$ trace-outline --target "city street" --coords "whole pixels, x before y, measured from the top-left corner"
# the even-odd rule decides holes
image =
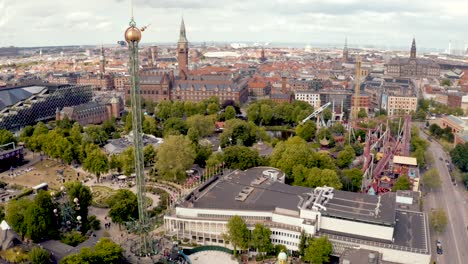
[[[439,143],[432,141],[428,150],[434,155],[434,164],[430,165],[438,169],[442,183],[441,189],[430,192],[425,198],[424,203],[424,211],[429,214],[432,208],[441,208],[445,210],[449,221],[446,230],[443,234],[438,235],[432,232],[431,237],[431,241],[432,253],[437,263],[448,264],[460,264],[465,263],[468,256],[468,193],[464,188],[463,184],[453,185],[445,160],[450,160],[449,155],[445,153]],[[436,249],[436,239],[442,239],[443,254],[437,256]],[[421,132],[420,136],[427,139],[427,135]]]

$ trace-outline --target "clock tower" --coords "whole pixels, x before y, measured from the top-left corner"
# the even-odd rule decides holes
[[[188,73],[188,51],[189,53],[188,41],[186,37],[186,33],[185,26],[183,18],[181,23],[179,40],[177,46],[177,53],[179,73],[179,77],[182,79],[187,79]]]

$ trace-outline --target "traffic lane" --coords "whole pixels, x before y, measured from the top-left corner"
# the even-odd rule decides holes
[[[466,253],[467,244],[466,239],[466,233],[464,221],[464,215],[466,215],[466,209],[463,205],[463,202],[459,193],[453,186],[448,170],[445,163],[446,155],[442,148],[436,142],[431,142],[431,148],[436,155],[435,165],[440,174],[442,183],[442,192],[437,192],[437,202],[438,207],[444,208],[446,210],[449,220],[448,228],[447,229],[443,236],[445,240],[444,253],[443,255],[439,255],[438,259],[444,259],[446,263],[453,263],[456,261],[461,263]]]

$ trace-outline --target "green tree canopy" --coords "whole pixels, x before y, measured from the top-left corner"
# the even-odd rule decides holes
[[[4,129],[1,129],[0,132],[0,145],[4,145],[10,143],[17,143],[17,141],[13,134],[9,131]],[[10,148],[14,147],[12,146],[8,147]],[[4,148],[6,148],[5,146]]]
[[[84,130],[84,141],[89,143],[93,143],[101,146],[105,144],[109,138],[108,134],[100,127],[102,126],[94,125],[88,125]]]
[[[169,136],[165,139],[164,143],[160,145],[157,151],[157,160],[155,166],[157,169],[160,176],[166,180],[177,181],[177,182],[186,179],[185,171],[193,165],[196,155],[194,147],[191,141],[185,136],[179,135],[174,136]]]
[[[357,192],[361,190],[362,178],[363,174],[361,170],[357,168],[352,168],[354,169],[350,169],[342,170],[341,174],[341,181],[343,186],[343,190],[354,192]]]
[[[221,146],[236,145],[252,146],[256,142],[257,134],[258,130],[254,123],[248,122],[242,120],[236,119],[232,119],[227,121],[226,121],[224,130],[220,137],[220,142]]]
[[[119,154],[118,159],[120,161],[122,168],[124,174],[128,176],[135,172],[134,150],[134,149],[133,145]]]
[[[107,238],[101,238],[97,244],[93,248],[85,247],[87,248],[82,248],[78,254],[69,255],[60,261],[60,264],[78,264],[82,263],[91,264],[116,264],[125,263],[122,248]]]
[[[200,115],[196,114],[198,115],[194,115],[187,118],[187,124],[189,129],[192,128],[196,130],[201,138],[211,135],[214,131],[215,127],[216,116],[214,115],[206,116]]]
[[[410,190],[411,188],[411,183],[406,175],[400,175],[396,182],[395,182],[393,186],[392,191],[395,192],[398,190]]]
[[[468,172],[468,142],[464,144],[458,144],[450,153],[451,159],[454,165],[455,164],[461,171],[465,172]]]
[[[422,178],[422,181],[425,187],[431,189],[429,190],[440,188],[441,184],[441,180],[438,172],[436,168],[432,168],[427,171],[424,174]]]
[[[96,175],[96,176],[98,180],[99,181],[101,174],[104,173],[108,172],[109,168],[109,164],[107,155],[103,153],[100,149],[95,149],[90,153],[89,153],[83,163],[83,169],[84,169]]]
[[[273,246],[270,238],[271,234],[271,230],[270,229],[263,226],[263,225],[259,223],[257,224],[256,224],[252,232],[252,238],[251,236],[252,246],[257,249],[258,249],[259,252],[270,252],[273,248]]]
[[[296,128],[296,135],[300,137],[306,141],[309,141],[314,139],[316,134],[317,128],[315,122],[309,120],[306,123],[298,125]]]
[[[271,156],[270,161],[271,166],[278,168],[285,172],[288,177],[292,178],[293,167],[297,165],[302,165],[306,167],[313,167],[315,160],[315,153],[304,140],[298,137],[293,137],[284,142],[279,142],[275,147],[273,151]]]
[[[76,181],[74,182],[67,182],[65,185],[69,198],[71,203],[74,203],[74,199],[78,197],[79,209],[76,211],[77,215],[82,216],[82,220],[84,224],[83,226],[86,226],[86,222],[88,218],[88,208],[92,201],[92,194],[88,186],[83,185],[81,182]]]
[[[10,200],[6,206],[6,210],[5,219],[12,228],[22,237],[26,235],[28,226],[25,221],[25,213],[29,206],[33,204],[33,201],[24,198],[17,200]]]
[[[431,228],[438,233],[442,233],[444,232],[449,220],[448,219],[446,212],[441,208],[437,208],[432,211],[429,216],[429,220]]]
[[[186,135],[188,130],[188,126],[186,122],[182,119],[173,117],[166,120],[163,124],[163,131],[164,137],[168,136],[169,135]]]
[[[244,146],[231,146],[224,149],[224,160],[228,168],[239,169],[243,170],[254,167],[259,165],[260,159],[258,151]]]
[[[137,197],[134,193],[129,190],[124,189],[120,189],[115,194],[108,198],[107,203],[109,205],[110,209],[108,214],[112,221],[119,224],[119,225],[132,220],[138,218],[138,204]]]
[[[303,259],[311,263],[318,264],[325,263],[329,261],[329,257],[332,252],[332,245],[330,241],[329,242],[328,237],[325,236],[323,237],[311,239],[309,240],[309,244],[305,251],[304,257]]]
[[[144,147],[144,160],[145,166],[150,166],[154,163],[156,156],[156,151],[153,145],[151,144],[150,144]]]
[[[239,216],[234,216],[229,219],[227,226],[228,231],[227,235],[228,237],[228,241],[230,241],[234,248],[234,255],[238,254],[237,253],[237,249],[239,248],[243,250],[247,249],[249,245],[249,234],[250,234],[246,224],[243,219]]]
[[[29,259],[31,262],[31,264],[46,264],[50,263],[50,254],[45,250],[39,247],[33,247],[29,253],[28,254]]]
[[[157,136],[161,135],[160,134],[157,124],[156,120],[153,117],[146,115],[145,114],[142,126],[142,132],[146,134]]]
[[[226,107],[224,113],[224,120],[228,120],[233,119],[236,117],[236,111],[234,107],[230,105]]]
[[[352,146],[347,145],[344,149],[344,150],[339,152],[338,155],[336,162],[337,166],[341,168],[349,167],[354,159],[356,155],[355,156],[355,152]]]

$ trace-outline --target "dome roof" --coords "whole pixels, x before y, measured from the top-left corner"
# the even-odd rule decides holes
[[[125,40],[128,42],[139,42],[141,39],[141,31],[137,28],[134,26],[130,26],[125,32]]]
[[[287,260],[287,254],[284,252],[280,252],[278,256],[278,260],[281,260],[279,261],[283,260]]]

